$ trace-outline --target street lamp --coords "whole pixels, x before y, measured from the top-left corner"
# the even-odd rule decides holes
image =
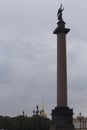
[[[82,117],[81,113],[80,112],[78,117],[77,115],[77,119],[79,120],[80,124],[80,130],[81,130],[82,126],[83,115]]]

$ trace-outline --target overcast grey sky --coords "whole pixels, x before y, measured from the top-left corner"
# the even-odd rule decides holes
[[[27,115],[32,115],[33,108],[34,110],[37,104],[41,109],[42,100],[44,100],[45,107],[45,111],[50,118],[51,109],[53,109],[56,105],[56,51],[57,53],[56,44],[56,35],[53,35],[53,30],[57,27],[56,22],[57,24],[57,12],[60,5],[62,3],[65,9],[63,14],[63,18],[66,23],[66,27],[70,28],[71,30],[67,37],[67,60],[68,92],[68,105],[74,109],[75,116],[81,112],[85,116],[87,116],[87,0],[82,1],[76,0],[60,0],[56,1],[52,0],[0,0],[0,115],[4,115],[15,116],[20,114],[24,110]]]

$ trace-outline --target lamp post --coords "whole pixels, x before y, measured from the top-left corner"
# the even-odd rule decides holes
[[[78,121],[79,119],[80,125],[80,130],[81,130],[82,126],[83,115],[82,117],[81,113],[80,111],[79,116],[77,116]]]
[[[38,130],[38,116],[40,112],[39,109],[38,105],[36,106],[36,110],[37,111],[33,110],[33,115],[35,115],[36,119],[36,130]]]

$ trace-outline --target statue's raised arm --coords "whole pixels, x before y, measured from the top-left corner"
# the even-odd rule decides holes
[[[62,9],[62,4],[61,4],[57,14],[58,20],[62,20],[62,12],[64,9],[63,7]]]

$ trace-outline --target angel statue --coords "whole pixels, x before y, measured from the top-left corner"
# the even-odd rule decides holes
[[[64,9],[63,7],[62,9],[62,4],[61,4],[57,14],[58,20],[62,20],[62,12]]]

